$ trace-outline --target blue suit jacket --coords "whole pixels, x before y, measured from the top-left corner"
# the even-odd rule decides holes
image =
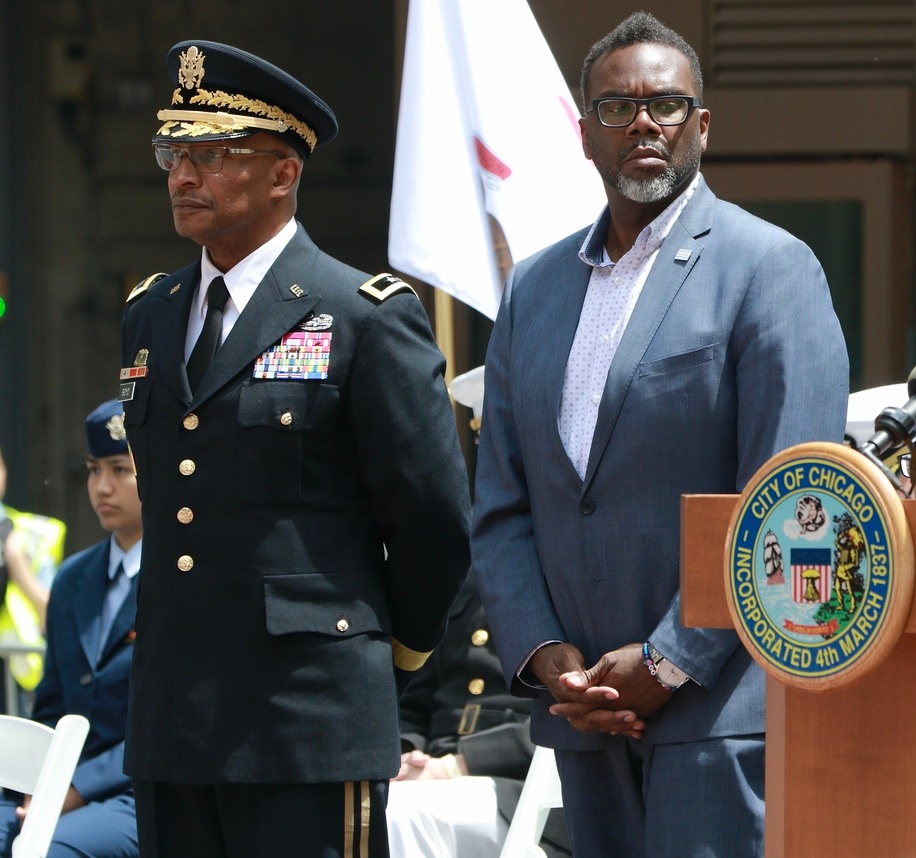
[[[133,633],[136,609],[136,577],[108,637],[100,660],[96,662],[98,626],[107,587],[110,538],[69,558],[60,567],[53,584],[48,608],[46,657],[44,675],[37,688],[32,718],[53,727],[63,714],[81,714],[89,719],[90,730],[72,783],[87,803],[131,791],[131,781],[122,771],[128,695],[128,679],[133,647]]]
[[[646,725],[646,742],[684,741],[764,731],[763,676],[731,630],[686,629],[679,622],[679,499],[683,493],[736,493],[768,458],[788,446],[811,440],[842,441],[848,392],[848,364],[845,345],[821,267],[809,249],[793,236],[715,197],[703,180],[661,247],[610,367],[584,481],[565,453],[557,426],[564,371],[592,270],[576,256],[587,230],[569,237],[514,267],[509,276],[488,351],[472,542],[473,561],[506,676],[516,694],[532,693],[515,676],[520,665],[539,643],[557,638],[580,646],[589,667],[607,650],[650,639],[661,652],[700,683],[686,686]],[[579,733],[546,710],[552,698],[543,691],[532,715],[532,736],[537,743],[562,748],[589,748],[615,741],[611,736]]]

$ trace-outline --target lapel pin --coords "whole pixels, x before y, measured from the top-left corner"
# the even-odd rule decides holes
[[[333,317],[328,314],[320,314],[316,316],[312,315],[299,325],[301,330],[306,331],[315,331],[326,330],[330,328],[333,322]]]
[[[691,254],[691,250],[684,248],[680,248],[677,252],[674,257],[676,261],[686,261],[690,258]]]
[[[303,289],[297,284],[293,284],[288,290],[296,297],[303,297],[304,293]]]

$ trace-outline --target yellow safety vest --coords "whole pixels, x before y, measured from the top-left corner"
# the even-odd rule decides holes
[[[55,570],[63,560],[66,525],[60,520],[46,516],[18,511],[4,505],[3,509],[13,522],[15,531],[24,553],[30,562],[30,570],[34,576],[41,570],[50,567]],[[9,641],[43,648],[44,640],[38,613],[16,585],[9,581],[4,602],[0,609],[0,641]],[[43,670],[43,656],[38,653],[13,654],[9,660],[9,669],[21,687],[27,691],[34,690],[41,678]]]

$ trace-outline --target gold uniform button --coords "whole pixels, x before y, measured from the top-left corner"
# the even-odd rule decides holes
[[[184,476],[190,476],[196,471],[196,464],[193,460],[185,459],[180,462],[179,469],[180,474]]]
[[[293,416],[290,411],[285,411],[280,418],[280,423],[284,426],[290,426],[293,422]]]
[[[194,562],[193,558],[188,555],[181,555],[177,561],[177,566],[180,571],[187,572],[193,568]]]
[[[485,680],[478,678],[470,681],[468,685],[468,689],[471,694],[476,696],[482,694],[485,688]]]
[[[471,642],[473,646],[478,647],[485,646],[489,639],[489,635],[487,629],[476,629],[471,636]]]
[[[185,416],[182,421],[183,427],[188,430],[195,430],[200,424],[199,418],[196,414],[192,413]]]
[[[193,511],[187,507],[183,507],[177,511],[177,518],[179,522],[186,525],[192,522],[194,517]]]
[[[349,628],[349,624],[348,620],[344,618],[341,618],[337,621],[336,626],[337,630],[342,633],[346,632]]]

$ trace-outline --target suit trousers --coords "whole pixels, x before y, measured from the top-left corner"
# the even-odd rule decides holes
[[[556,751],[566,819],[574,854],[597,858],[763,858],[764,812],[764,736],[760,735],[718,738],[680,744],[648,745],[626,738],[606,749],[591,751]]]
[[[385,811],[388,781],[369,781],[323,784],[236,784],[190,785],[134,780],[141,858],[290,858],[389,858]]]

